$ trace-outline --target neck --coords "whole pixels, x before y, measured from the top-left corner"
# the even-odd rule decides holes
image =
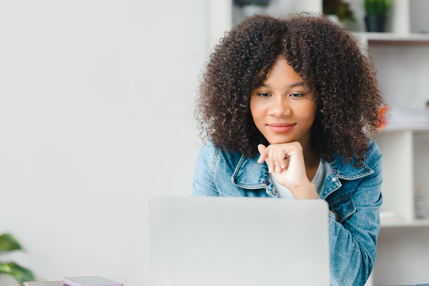
[[[311,147],[303,149],[304,160],[306,168],[311,167],[318,166],[321,158],[321,154],[319,152],[313,151],[312,152]]]
[[[306,169],[312,168],[319,165],[320,157],[321,159],[321,155],[318,151],[311,150],[311,136],[306,136],[299,141],[303,149],[304,162],[305,162]]]

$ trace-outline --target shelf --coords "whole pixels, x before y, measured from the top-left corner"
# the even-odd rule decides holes
[[[409,34],[405,34],[385,33],[363,33],[367,38],[370,41],[404,41],[429,42],[429,34],[421,34],[417,33]]]
[[[429,134],[429,129],[382,129],[377,131],[379,132],[377,133],[381,134],[395,132],[399,132],[410,131],[414,133],[415,134]]]
[[[402,227],[422,227],[429,226],[429,219],[424,219],[420,220],[416,220],[409,222],[400,221],[394,222],[382,222],[381,225],[382,228]]]
[[[369,44],[422,44],[429,45],[429,34],[417,33],[406,34],[388,33],[362,32],[358,32],[357,35],[363,39],[367,40]]]

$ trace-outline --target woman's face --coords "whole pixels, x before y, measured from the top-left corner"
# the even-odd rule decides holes
[[[279,57],[275,62],[268,74],[262,86],[253,91],[250,100],[250,107],[254,122],[259,130],[264,136],[270,144],[277,144],[298,141],[304,146],[308,146],[311,138],[311,127],[315,118],[316,110],[312,93],[305,93],[302,79],[287,62],[284,58]]]

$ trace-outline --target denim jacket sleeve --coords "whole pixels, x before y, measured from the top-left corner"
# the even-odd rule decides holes
[[[217,148],[212,148],[212,145],[209,141],[200,151],[198,156],[194,174],[192,196],[219,196],[219,193],[216,188],[214,184],[215,169]]]
[[[382,204],[381,183],[382,185],[382,170],[381,155],[376,147],[379,154],[377,161],[372,164],[373,173],[361,179],[349,202],[354,205],[355,212],[341,223],[336,221],[334,213],[330,212],[329,223],[330,249],[331,264],[330,267],[331,284],[335,285],[364,285],[372,271],[376,256],[376,248],[377,238],[380,228],[379,209]]]

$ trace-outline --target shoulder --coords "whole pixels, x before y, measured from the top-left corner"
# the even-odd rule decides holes
[[[370,139],[369,140],[369,148],[367,152],[365,153],[365,157],[364,162],[367,166],[371,168],[376,166],[381,160],[382,156],[382,154],[379,148],[377,143],[374,140]]]
[[[212,171],[220,165],[221,165],[226,169],[234,169],[239,163],[242,155],[234,151],[229,151],[224,150],[218,146],[215,146],[212,141],[208,140],[205,144],[200,150],[198,157],[199,162],[211,167]]]
[[[207,141],[203,147],[201,147],[200,151],[198,156],[207,159],[211,158],[218,150],[217,149],[213,144],[211,141]]]
[[[348,179],[352,179],[362,177],[369,174],[381,172],[381,161],[382,155],[380,150],[376,142],[372,139],[368,139],[369,144],[368,149],[365,154],[364,159],[360,167],[355,167],[356,161],[353,159],[351,163],[346,164],[344,161],[344,157],[340,155],[336,155],[334,162],[331,163],[332,168],[338,170],[344,178]]]

